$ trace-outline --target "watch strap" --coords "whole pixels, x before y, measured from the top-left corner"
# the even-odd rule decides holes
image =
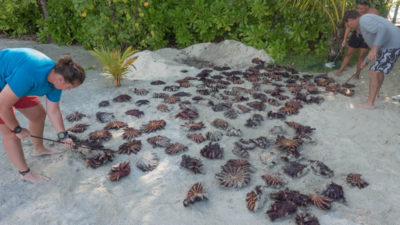
[[[22,126],[21,128],[18,124],[13,130],[12,132],[16,134],[20,133],[22,130]]]
[[[63,132],[59,132],[57,135],[59,141],[61,141],[66,139],[70,136],[68,136],[68,132],[66,131],[61,131]]]
[[[30,168],[26,169],[28,170],[23,171],[19,171],[19,173],[23,176],[24,176],[28,173],[30,172]]]

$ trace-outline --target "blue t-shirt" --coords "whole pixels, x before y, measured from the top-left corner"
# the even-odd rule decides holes
[[[50,70],[57,64],[51,59],[42,53],[36,50],[28,48],[9,48],[0,51],[0,90],[2,90],[7,83],[11,89],[16,95],[19,98],[26,96],[46,96],[51,102],[59,102],[61,95],[61,90],[56,89],[52,83],[48,82],[48,77]]]

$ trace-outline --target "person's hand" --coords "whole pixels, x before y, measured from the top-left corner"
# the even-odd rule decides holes
[[[376,60],[377,50],[378,52],[378,47],[374,45],[369,52],[367,58],[372,61],[375,61]]]
[[[367,56],[369,60],[374,61],[376,60],[376,52],[371,50],[368,55],[369,56]]]
[[[61,141],[65,146],[69,148],[73,148],[75,145],[74,141],[70,138],[68,138],[66,139],[62,141]]]
[[[348,41],[344,40],[343,41],[341,45],[343,47],[345,47],[347,42]]]
[[[30,137],[30,133],[29,130],[25,129],[27,128],[23,128],[20,130],[22,131],[16,134],[15,135],[20,139],[22,139]]]
[[[360,66],[361,69],[363,69],[369,64],[367,63],[369,62],[363,61]]]

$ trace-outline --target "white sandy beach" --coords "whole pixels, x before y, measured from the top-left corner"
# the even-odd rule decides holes
[[[149,85],[152,80],[163,80],[169,85],[177,85],[176,80],[189,76],[195,77],[202,69],[183,63],[190,59],[212,62],[216,66],[228,65],[237,70],[243,70],[252,65],[251,59],[257,57],[263,60],[270,60],[266,53],[233,41],[226,41],[219,44],[201,44],[182,49],[162,49],[154,52],[146,51],[137,53],[138,59],[134,64],[136,68],[127,79],[122,79],[122,87],[116,88],[101,75],[101,65],[83,48],[76,46],[64,46],[6,39],[0,39],[0,49],[14,47],[32,47],[55,59],[63,54],[70,54],[74,60],[86,67],[97,65],[96,69],[87,71],[87,79],[79,88],[63,92],[61,105],[64,116],[77,111],[88,115],[78,122],[90,124],[85,133],[76,135],[85,139],[90,132],[104,128],[105,124],[96,121],[96,111],[113,112],[117,120],[128,123],[129,127],[139,128],[150,120],[165,120],[167,124],[163,130],[137,137],[143,144],[140,153],[131,155],[115,154],[114,161],[96,169],[87,168],[84,160],[80,154],[59,144],[45,143],[49,147],[63,153],[58,155],[39,157],[32,156],[33,149],[30,139],[22,142],[28,165],[36,172],[51,177],[50,182],[36,186],[22,180],[0,146],[0,225],[39,224],[103,225],[118,224],[151,225],[228,225],[295,224],[293,215],[271,222],[265,213],[274,201],[269,199],[261,209],[255,213],[249,211],[246,207],[245,195],[257,185],[265,185],[260,176],[271,169],[260,162],[259,155],[263,150],[259,148],[252,150],[248,159],[255,169],[251,176],[250,185],[238,190],[219,187],[215,176],[227,160],[239,158],[232,153],[234,143],[240,138],[224,136],[219,143],[224,149],[223,159],[212,160],[202,157],[199,152],[208,142],[197,144],[185,137],[187,132],[180,128],[186,121],[174,117],[180,110],[178,104],[173,104],[171,112],[160,112],[155,107],[163,101],[152,97],[155,92],[163,92],[163,86]],[[367,100],[369,77],[367,69],[362,72],[360,80],[351,80],[356,94],[352,97],[328,93],[319,95],[325,98],[324,103],[304,105],[299,114],[286,117],[286,121],[294,121],[315,128],[311,142],[304,143],[298,150],[305,158],[323,161],[336,174],[331,178],[320,177],[311,171],[301,178],[284,177],[288,180],[287,187],[305,194],[320,193],[333,181],[343,187],[346,203],[333,202],[331,210],[324,211],[310,205],[305,209],[315,215],[323,225],[399,225],[400,211],[400,103],[390,98],[400,94],[400,61],[398,61],[391,73],[386,77],[374,110],[359,109],[353,106]],[[231,125],[242,130],[244,139],[265,136],[274,142],[277,137],[269,131],[275,126],[280,126],[287,132],[286,137],[293,137],[294,131],[281,120],[272,120],[265,118],[260,128],[246,128],[245,121],[254,113],[242,114],[235,120],[226,119],[221,112],[213,112],[209,106],[193,104],[199,111],[200,117],[195,121],[203,121],[206,126],[200,133],[218,130],[210,125],[215,118],[227,120]],[[188,146],[188,151],[173,156],[166,154],[163,148],[152,148],[146,139],[156,135],[162,135]],[[197,202],[185,208],[182,203],[190,187],[197,182],[202,182],[208,194],[208,201]],[[135,166],[138,159],[147,152],[155,152],[160,159],[157,168],[149,172],[143,172]],[[111,166],[129,160],[132,172],[118,182],[111,182],[107,175]],[[204,165],[204,174],[194,174],[180,166],[183,153],[201,159]],[[369,184],[365,189],[359,189],[346,183],[346,176],[350,173],[360,173]],[[103,144],[114,151],[124,142],[120,131],[112,131],[113,139]],[[335,76],[333,71],[328,74],[341,84],[355,72],[355,67],[348,67],[340,77]],[[128,94],[133,98],[127,103],[116,103],[111,100],[120,94]],[[144,111],[144,116],[139,119],[124,114],[129,108]],[[56,135],[47,119],[44,136],[55,139]],[[133,88],[146,88],[151,92],[145,96],[134,95]],[[192,97],[182,97],[182,100],[188,100],[197,95],[195,86],[178,90],[192,93]],[[151,104],[138,107],[133,103],[141,99],[148,99]],[[104,100],[110,100],[110,107],[99,108],[98,103]],[[17,117],[23,127],[27,127],[27,120],[17,113]],[[275,111],[279,108],[268,105],[266,111],[260,113],[265,116],[270,109]],[[70,128],[77,122],[71,123],[65,120],[66,127]],[[267,150],[278,152],[273,143]],[[282,163],[274,167],[273,171],[281,170]],[[262,86],[262,89],[272,89],[274,86]],[[268,194],[278,190],[267,188]],[[214,70],[213,75],[220,73]],[[305,210],[299,208],[298,213]]]

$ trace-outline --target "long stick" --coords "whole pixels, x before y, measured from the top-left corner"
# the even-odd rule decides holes
[[[354,73],[351,77],[344,82],[343,85],[348,83],[351,79],[355,77],[356,73]]]
[[[335,58],[333,62],[335,63],[338,58],[341,54],[343,50],[343,48],[342,46],[339,50],[339,51]]]
[[[53,142],[57,143],[61,143],[64,144],[64,143],[60,141],[47,138],[37,136],[31,135],[31,137],[44,140]],[[79,146],[79,147],[91,150],[92,149],[84,146]]]

